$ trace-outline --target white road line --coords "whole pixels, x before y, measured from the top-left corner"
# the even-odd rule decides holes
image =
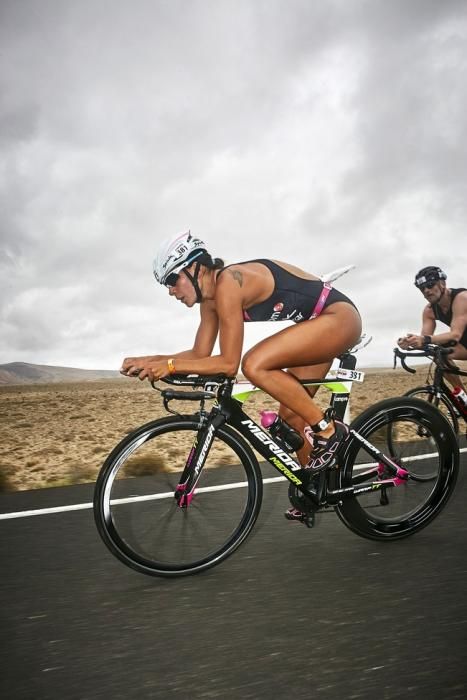
[[[65,512],[93,509],[93,502],[66,506],[62,506],[32,510],[20,511],[8,513],[0,514],[0,520],[4,520]],[[134,502],[139,502],[163,499],[173,497],[173,491],[159,494],[152,494],[144,496],[132,496],[121,499],[115,499],[110,502],[113,504],[120,504]],[[201,488],[197,489],[198,493],[202,492],[217,491],[238,488],[245,488],[248,482],[238,482],[218,486]],[[262,479],[264,484],[272,483],[280,481],[286,481],[285,477],[280,476],[266,479]]]
[[[72,505],[21,511],[0,514],[0,520],[6,520],[58,513],[92,509],[93,502]],[[173,491],[160,494],[152,494],[144,496],[135,496],[122,499],[112,500],[112,503],[123,503],[147,501],[173,497]],[[198,489],[198,492],[217,491],[236,488],[243,488],[247,486],[247,482],[236,482],[238,483],[202,488]],[[263,479],[263,484],[269,484],[287,480],[284,476],[280,476]],[[357,466],[358,469],[365,469],[376,465],[376,463],[368,463]],[[410,459],[424,459],[435,454],[416,457]],[[459,452],[467,452],[467,448],[461,448]]]

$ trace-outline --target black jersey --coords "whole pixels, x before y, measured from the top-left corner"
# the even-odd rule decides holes
[[[257,259],[235,264],[260,263],[267,267],[273,276],[274,280],[274,290],[268,299],[244,310],[243,313],[245,321],[281,321],[290,320],[297,323],[310,318],[314,310],[323,289],[323,282],[319,280],[312,280],[304,279],[295,275],[269,259]],[[338,301],[343,301],[355,307],[352,301],[338,290],[332,288],[323,307],[325,308]],[[223,268],[220,274],[227,268]]]
[[[438,304],[432,304],[431,306],[436,320],[439,320],[449,326],[451,325],[453,313],[452,312],[452,305],[456,296],[461,292],[467,291],[466,288],[456,288],[451,290],[451,302],[448,311],[445,313],[443,312]],[[461,338],[459,342],[465,347],[467,348],[467,328],[465,328]]]

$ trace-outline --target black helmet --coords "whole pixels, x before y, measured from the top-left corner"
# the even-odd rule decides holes
[[[427,287],[432,288],[436,282],[442,280],[446,280],[447,276],[445,272],[440,268],[436,266],[428,266],[423,268],[416,274],[414,283],[416,287],[420,288]]]

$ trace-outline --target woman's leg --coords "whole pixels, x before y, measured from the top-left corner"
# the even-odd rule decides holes
[[[305,443],[301,449],[296,451],[297,458],[302,465],[306,465],[310,457],[310,445],[305,437],[304,430],[306,425],[306,421],[285,405],[281,403],[279,409],[279,415],[284,420],[302,435]],[[300,379],[322,379],[327,375],[332,365],[332,360],[321,364],[299,367],[289,368],[287,372]],[[319,386],[307,386],[306,391],[312,399],[317,393]]]
[[[317,318],[291,326],[262,341],[248,351],[243,358],[242,369],[244,374],[252,383],[261,388],[302,419],[306,425],[314,425],[323,418],[323,412],[313,401],[305,388],[297,382],[291,373],[285,372],[284,368],[300,368],[321,365],[330,365],[334,358],[356,343],[361,333],[361,319],[355,308],[346,302],[337,302],[329,307]],[[324,438],[333,433],[335,428],[331,427],[322,433]]]

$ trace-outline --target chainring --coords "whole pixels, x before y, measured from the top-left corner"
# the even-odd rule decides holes
[[[314,514],[318,509],[320,507],[308,498],[291,482],[288,489],[288,497],[290,502],[293,507],[308,515]],[[317,494],[318,492],[319,474],[313,475],[308,475],[310,478],[307,488]]]

